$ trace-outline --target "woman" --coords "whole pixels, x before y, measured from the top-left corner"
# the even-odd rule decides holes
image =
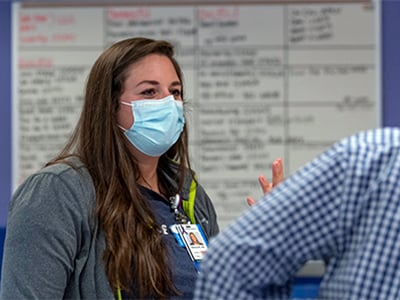
[[[46,167],[28,178],[15,193],[10,204],[4,253],[1,293],[1,299],[35,298],[39,299],[82,298],[191,298],[197,272],[186,250],[177,243],[168,228],[172,224],[190,220],[199,223],[208,239],[218,233],[215,210],[203,188],[197,184],[189,163],[187,130],[183,113],[183,87],[180,67],[173,57],[173,46],[167,42],[141,38],[132,38],[118,42],[103,52],[92,67],[88,78],[83,109],[76,128],[67,145],[54,161],[49,162]],[[170,196],[172,200],[184,199],[180,202],[170,203]]]

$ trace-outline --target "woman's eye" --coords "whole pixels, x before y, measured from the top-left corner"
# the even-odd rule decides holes
[[[175,98],[176,99],[181,99],[182,95],[180,90],[174,90],[172,91],[171,92],[171,96],[172,94]]]
[[[150,89],[143,91],[141,94],[147,97],[151,97],[155,95],[155,90],[153,89]]]

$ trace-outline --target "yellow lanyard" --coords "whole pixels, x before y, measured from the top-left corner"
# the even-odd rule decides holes
[[[121,290],[118,286],[117,294],[117,298],[118,300],[122,300],[122,295]]]

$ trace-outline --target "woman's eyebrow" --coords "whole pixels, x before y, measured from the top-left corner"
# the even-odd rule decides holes
[[[152,80],[144,80],[140,82],[136,85],[136,87],[141,85],[144,84],[158,85],[159,83],[158,81]]]
[[[179,81],[175,81],[171,83],[172,88],[173,87],[178,86],[182,86],[181,82]]]
[[[157,85],[161,84],[157,81],[153,80],[144,80],[140,82],[135,86],[141,86],[139,85],[146,84]],[[171,83],[170,86],[174,87],[177,86],[182,86],[182,83],[179,81],[175,81]]]

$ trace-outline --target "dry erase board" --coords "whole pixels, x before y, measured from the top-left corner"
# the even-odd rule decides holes
[[[379,67],[379,31],[376,10],[371,3],[297,3],[209,4],[189,4],[127,5],[122,6],[100,5],[14,6],[14,15],[17,20],[14,27],[15,75],[16,82],[13,101],[13,187],[17,186],[28,175],[38,169],[62,147],[78,118],[82,104],[84,84],[91,65],[105,47],[123,38],[138,36],[169,40],[176,45],[177,59],[183,67],[192,160],[194,168],[216,207],[222,228],[246,208],[246,195],[262,196],[256,179],[262,172],[270,177],[270,165],[275,158],[282,157],[288,175],[337,140],[360,130],[380,126]]]

